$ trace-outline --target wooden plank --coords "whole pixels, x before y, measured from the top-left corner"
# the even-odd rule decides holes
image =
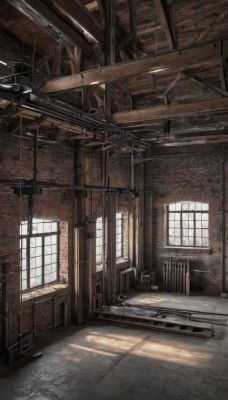
[[[201,114],[217,112],[227,112],[228,104],[228,97],[224,98],[216,99],[194,102],[195,103],[180,104],[176,104],[158,107],[149,107],[145,109],[141,109],[127,112],[116,113],[112,115],[112,122],[118,124],[122,124],[130,122],[149,120],[164,118],[179,116],[190,116],[196,114]]]
[[[172,70],[187,69],[193,65],[199,67],[203,65],[208,65],[216,60],[220,61],[220,49],[212,45],[205,45],[207,46],[183,50],[180,52],[171,52],[164,55],[151,56],[133,60],[103,67],[88,71],[84,71],[79,74],[72,75],[49,81],[43,88],[42,91],[49,93],[59,92],[77,88],[109,82],[147,72],[159,73],[165,70]]]
[[[41,1],[33,0],[7,0],[7,2],[14,6],[17,9],[29,18],[36,24],[53,36],[53,30],[54,32],[55,40],[60,35],[63,42],[72,45],[76,44],[80,46],[84,53],[91,57],[92,48],[86,40],[79,34],[57,14],[51,10],[48,6]]]
[[[177,46],[177,39],[173,23],[171,14],[166,0],[154,0],[155,5],[162,25],[165,31],[170,50],[175,49]]]
[[[62,0],[45,0],[47,4],[52,4],[57,7],[60,11],[70,19],[75,26],[81,30],[84,30],[90,38],[102,48],[106,47],[105,46],[105,39],[104,34],[101,29],[99,25],[91,13],[86,8],[81,2],[80,0],[66,0],[68,1]]]

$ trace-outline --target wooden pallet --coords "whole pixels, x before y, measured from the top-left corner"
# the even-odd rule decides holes
[[[210,338],[213,337],[213,325],[206,323],[201,323],[190,321],[184,321],[182,322],[173,320],[168,320],[160,318],[129,315],[125,315],[117,314],[111,312],[109,307],[102,308],[104,309],[94,311],[95,316],[100,320],[108,321],[112,323],[116,323],[127,326],[148,328],[155,330],[171,332],[175,332],[181,334]]]

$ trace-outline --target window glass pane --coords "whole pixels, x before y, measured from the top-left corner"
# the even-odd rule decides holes
[[[44,232],[47,233],[52,231],[52,223],[50,222],[45,222],[44,225]]]
[[[176,207],[176,205],[177,204],[173,203],[169,205],[169,211],[175,211]]]
[[[35,261],[36,259],[36,267],[41,267],[42,265],[42,257],[36,257]]]
[[[201,210],[202,208],[202,204],[200,203],[195,203],[195,210],[198,211],[196,210]]]
[[[45,265],[50,264],[51,264],[52,260],[52,258],[51,254],[49,255],[45,255]]]
[[[52,232],[56,232],[58,230],[58,226],[57,222],[52,222]]]
[[[43,222],[41,222],[37,224],[38,226],[37,232],[39,233],[43,233],[44,229]]]
[[[189,208],[189,204],[187,203],[182,203],[182,210],[188,210]]]
[[[35,250],[35,255],[37,256],[41,256],[42,254],[42,247],[36,247]]]
[[[189,244],[189,242],[188,237],[183,237],[182,240],[182,245],[184,246],[188,246]]]
[[[35,286],[40,286],[42,283],[42,277],[40,276],[38,277],[36,277],[35,280]]]
[[[208,228],[208,221],[202,221],[202,228]]]
[[[204,221],[208,221],[208,213],[202,213],[202,220]]]
[[[33,257],[34,258],[30,258],[30,268],[35,268],[35,258]]]
[[[175,245],[175,238],[170,236],[169,239],[169,243],[167,244],[171,245]]]
[[[37,237],[35,238],[36,242],[36,246],[39,247],[37,246],[42,246],[42,238],[41,237]]]
[[[37,234],[38,232],[38,227],[37,223],[33,223],[32,226],[32,232],[33,234]]]
[[[28,233],[28,224],[27,223],[23,223],[20,227],[20,233],[23,237],[23,235],[27,235]]]
[[[52,236],[45,236],[45,245],[51,245],[52,241]]]
[[[181,205],[182,207],[181,203],[176,203],[176,208],[175,206],[176,211],[180,211],[181,209]]]
[[[170,221],[174,220],[174,213],[169,213],[169,219]]]
[[[209,205],[205,203],[202,203],[202,210],[209,210]]]
[[[37,246],[36,245],[36,239],[34,238],[30,238],[30,248],[33,247]]]
[[[25,281],[26,280],[22,280],[22,286],[21,287],[22,291],[25,290],[27,290],[27,280]]]

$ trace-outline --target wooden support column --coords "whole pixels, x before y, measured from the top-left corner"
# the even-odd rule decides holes
[[[116,25],[116,0],[106,0],[106,41],[105,64],[107,65],[111,65],[115,64],[115,47]],[[111,114],[111,101],[112,83],[110,82],[105,84],[105,112],[106,118],[110,118]]]
[[[52,77],[55,78],[59,76],[60,76],[61,68],[60,70],[61,62],[61,50],[62,46],[63,45],[59,44],[56,49],[53,55],[52,73]]]
[[[130,0],[129,3],[129,12],[130,28],[130,32],[132,36],[132,49],[133,57],[136,58],[137,58],[136,54],[137,46],[137,19],[136,4],[136,0]]]

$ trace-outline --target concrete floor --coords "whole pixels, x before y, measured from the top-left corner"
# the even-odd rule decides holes
[[[162,333],[150,330],[126,328],[93,322],[85,324],[80,328],[72,327],[63,333],[57,333],[53,335],[55,342],[47,344],[43,340],[39,342],[39,347],[44,355],[36,360],[26,359],[0,370],[0,399],[5,400],[97,400],[129,400],[145,400],[149,399],[160,400],[228,400],[228,326],[215,326],[215,338],[209,339],[180,335],[173,333]],[[195,297],[173,296],[160,294],[143,293],[131,300],[139,303],[139,296],[146,304],[152,301],[170,303],[171,298],[175,297],[175,309],[178,303],[182,306],[188,304],[191,309],[211,307],[210,311],[217,309],[224,313],[228,313],[228,299],[203,297],[197,301]]]

